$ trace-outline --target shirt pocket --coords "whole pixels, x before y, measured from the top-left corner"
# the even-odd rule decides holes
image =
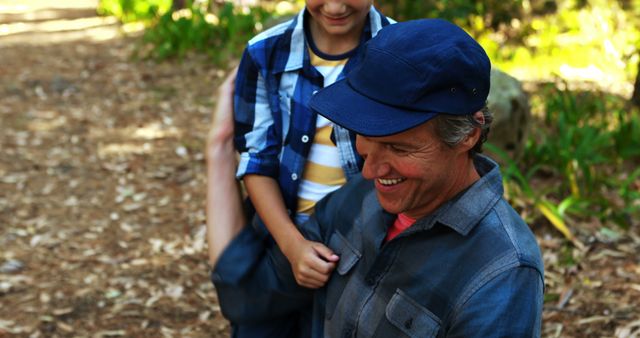
[[[411,298],[398,288],[385,308],[385,317],[392,326],[387,328],[394,332],[376,332],[376,336],[392,337],[419,337],[423,338],[436,337],[440,329],[441,323],[440,319],[430,311]]]
[[[327,290],[327,294],[325,308],[325,314],[327,319],[331,319],[335,308],[342,295],[348,281],[351,270],[352,270],[361,257],[361,253],[339,232],[335,231],[332,235],[329,242],[329,246],[340,258],[334,273],[331,277],[330,286]]]

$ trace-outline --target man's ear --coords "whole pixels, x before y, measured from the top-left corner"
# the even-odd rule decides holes
[[[475,127],[473,131],[464,138],[458,145],[459,149],[463,152],[466,152],[473,148],[479,140],[481,133],[481,131],[479,127]]]
[[[473,131],[466,136],[458,145],[459,149],[463,152],[467,152],[475,146],[479,140],[481,135],[481,127],[476,127]],[[478,110],[473,116],[476,121],[481,125],[484,125],[485,121],[483,112]]]

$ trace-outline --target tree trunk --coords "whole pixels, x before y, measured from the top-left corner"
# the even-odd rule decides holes
[[[185,0],[172,0],[172,11],[176,11],[185,8]]]
[[[640,60],[638,63],[638,67],[634,88],[633,94],[631,100],[631,104],[637,108],[640,108]]]

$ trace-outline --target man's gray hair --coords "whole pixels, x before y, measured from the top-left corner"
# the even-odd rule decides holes
[[[481,153],[483,144],[487,139],[491,124],[493,120],[492,114],[486,105],[481,111],[484,117],[484,125],[474,118],[474,114],[466,115],[456,115],[444,114],[437,116],[434,120],[436,133],[441,140],[449,147],[453,147],[462,141],[476,128],[481,128],[481,134],[479,140],[469,152],[469,156],[473,156],[477,153]]]

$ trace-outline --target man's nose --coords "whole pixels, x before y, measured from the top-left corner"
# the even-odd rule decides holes
[[[386,176],[390,173],[390,167],[388,163],[380,156],[374,152],[368,153],[364,162],[362,173],[363,177],[369,179],[373,179]]]

